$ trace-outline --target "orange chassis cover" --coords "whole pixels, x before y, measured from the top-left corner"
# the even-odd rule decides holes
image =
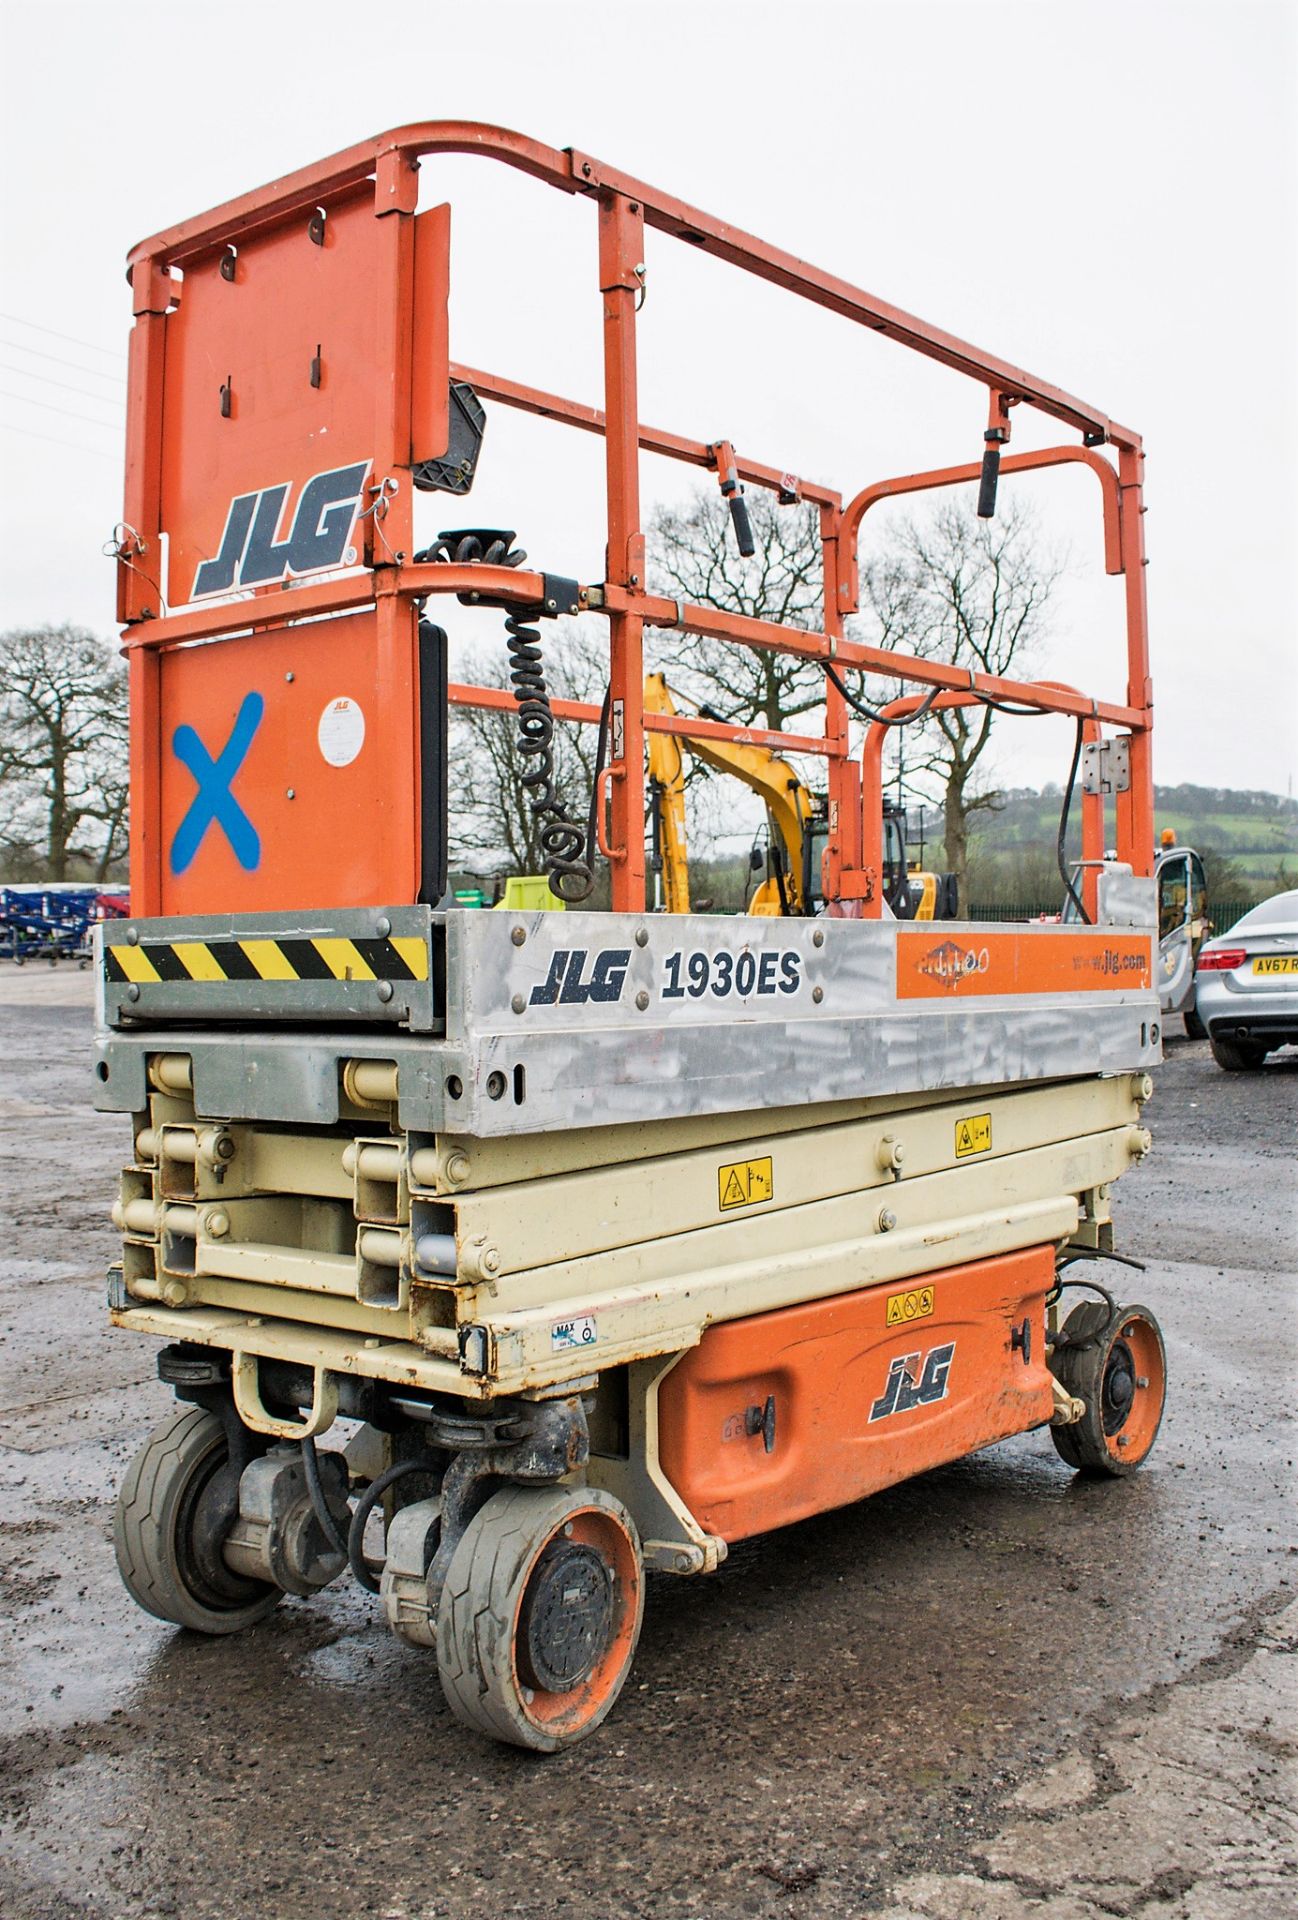
[[[663,1381],[659,1394],[659,1448],[665,1474],[703,1527],[732,1542],[844,1504],[1049,1420],[1054,1400],[1045,1360],[1045,1297],[1054,1280],[1054,1248],[1048,1245],[714,1326]]]

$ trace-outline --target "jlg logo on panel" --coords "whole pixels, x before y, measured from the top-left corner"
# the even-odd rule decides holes
[[[620,999],[631,957],[628,949],[602,950],[596,955],[588,977],[583,978],[589,955],[586,949],[559,950],[554,953],[546,980],[532,989],[529,1005],[582,1005],[592,1002],[613,1003]]]
[[[933,1348],[926,1356],[916,1353],[897,1357],[891,1363],[884,1392],[872,1405],[869,1416],[871,1422],[944,1399],[947,1395],[949,1374],[955,1348],[953,1342]]]
[[[363,461],[314,476],[303,488],[287,537],[277,538],[290,486],[284,483],[235,497],[230,504],[219,551],[197,568],[191,598],[200,598],[353,564],[356,557],[350,543],[370,462]]]

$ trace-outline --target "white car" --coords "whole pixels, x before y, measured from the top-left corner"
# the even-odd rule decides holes
[[[1199,952],[1195,983],[1196,1011],[1208,1034],[1215,1060],[1227,1072],[1259,1069],[1268,1053],[1287,1044],[1298,1044],[1298,889],[1272,897],[1243,915],[1230,930],[1205,943]]]

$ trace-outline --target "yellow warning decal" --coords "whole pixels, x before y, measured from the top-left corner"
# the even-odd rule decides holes
[[[886,1306],[886,1325],[890,1327],[931,1316],[934,1312],[935,1290],[932,1285],[888,1296]]]
[[[955,1152],[958,1159],[990,1151],[992,1144],[992,1119],[989,1113],[962,1118],[955,1125]]]
[[[231,938],[139,944],[106,940],[102,961],[106,978],[112,984],[240,983],[252,980],[320,982],[423,981],[429,978],[429,951],[426,939],[414,936],[334,938],[300,936],[239,940]]]
[[[773,1198],[773,1163],[770,1156],[723,1165],[718,1170],[718,1184],[719,1206],[721,1210],[728,1210],[769,1201]]]

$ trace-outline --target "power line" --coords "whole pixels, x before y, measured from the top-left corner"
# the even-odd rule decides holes
[[[64,382],[47,375],[0,361],[0,370],[14,373],[24,378],[33,378],[64,391],[92,398],[98,403],[121,409],[123,403],[114,397],[106,396],[73,384]]]
[[[78,363],[72,362],[63,356],[32,348],[21,342],[12,342],[0,340],[0,344],[11,350],[15,350],[27,355],[40,358],[120,386],[125,386],[128,382],[121,376],[85,367]]]
[[[0,432],[12,432],[42,441],[65,452],[74,451],[108,462],[116,467],[119,463],[117,456],[112,455],[101,449],[96,449],[49,435],[0,419]]]
[[[123,356],[120,351],[108,350],[98,345],[17,316],[0,313],[0,320],[26,327],[69,344],[74,344],[120,363]]]
[[[53,404],[31,399],[26,396],[16,394],[0,388],[0,397],[6,398],[81,421],[86,424],[101,426],[107,431],[115,433],[119,431],[119,426],[115,423],[97,420],[80,412],[63,408]]]

